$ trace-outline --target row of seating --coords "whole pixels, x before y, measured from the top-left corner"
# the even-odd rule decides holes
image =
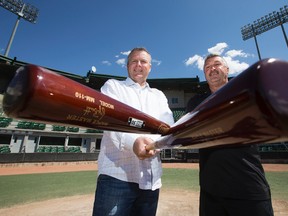
[[[7,121],[11,123],[13,120],[13,119],[8,117],[0,116],[0,121]]]
[[[60,153],[65,152],[65,150],[64,146],[39,146],[36,152],[49,153]]]
[[[81,153],[81,150],[79,146],[75,147],[69,147],[66,152],[80,153]]]
[[[53,125],[52,127],[52,131],[56,131],[63,132],[65,131],[70,132],[79,132],[79,128],[77,127],[73,127],[67,126],[69,127],[58,125]]]
[[[39,123],[27,121],[19,121],[17,125],[17,128],[24,129],[42,130],[44,130],[46,128],[46,124],[42,123]]]
[[[5,146],[0,146],[0,154],[7,153],[11,153],[10,147],[7,145],[3,145]]]
[[[86,129],[86,133],[103,133],[103,131],[102,130],[94,129]]]
[[[67,148],[69,149],[65,150],[64,146],[39,146],[36,152],[45,153],[61,153],[66,152],[81,153],[81,150],[79,146],[74,147],[74,146],[69,147]]]
[[[66,130],[66,126],[53,125],[52,127],[52,131],[57,131],[62,132]]]
[[[34,122],[28,121],[19,121],[17,125],[17,128],[24,129],[43,130],[45,130],[47,124]],[[79,127],[73,127],[67,126],[69,127],[58,125],[52,125],[52,131],[63,132],[65,131],[70,132],[74,132],[76,133],[80,131]],[[12,121],[13,120],[12,118],[0,117],[0,127],[8,127]],[[178,121],[185,113],[185,111],[183,110],[173,110],[173,116],[175,121]],[[101,133],[104,131],[97,129],[88,129],[87,128],[86,133]]]
[[[1,115],[0,120],[0,127],[4,128],[9,126],[12,121],[12,118],[2,117]]]
[[[259,151],[262,152],[283,152],[288,151],[288,144],[283,143],[281,144],[264,144],[259,146]]]
[[[77,131],[78,133],[80,129],[79,127],[75,127],[67,126],[69,127],[64,126],[54,125],[52,127],[52,131],[64,132],[64,131],[77,133]],[[103,130],[95,129],[86,129],[86,133],[103,133]]]
[[[79,132],[79,128],[77,127],[67,127],[66,131],[69,132]]]
[[[185,110],[172,110],[173,115],[175,123],[177,121],[185,114]]]

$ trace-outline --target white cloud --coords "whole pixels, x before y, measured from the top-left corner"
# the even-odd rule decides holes
[[[234,57],[240,56],[238,57],[248,57],[249,55],[248,54],[243,52],[243,50],[230,50],[228,51],[224,54],[233,58]]]
[[[131,51],[129,50],[130,51],[119,52],[123,55],[129,56],[127,55],[129,55]]]
[[[162,62],[162,61],[154,59],[152,59],[152,63],[155,63],[158,67]]]
[[[124,58],[120,58],[122,59],[118,59],[116,62],[116,64],[120,65],[121,67],[125,67],[126,65],[126,59]]]
[[[102,60],[102,64],[110,66],[111,64],[109,61],[105,60],[103,62]]]
[[[249,64],[245,63],[246,62],[241,62],[238,60],[232,58],[228,56],[223,56],[227,63],[229,67],[229,74],[233,76],[235,76],[243,71],[249,67]]]
[[[221,55],[223,52],[228,46],[228,44],[224,42],[220,43],[217,43],[214,47],[208,48],[208,52],[212,54],[217,54]]]
[[[186,66],[193,65],[195,63],[199,70],[202,70],[204,63],[204,59],[203,57],[196,54],[196,55],[193,56],[188,58],[189,59],[184,61]]]

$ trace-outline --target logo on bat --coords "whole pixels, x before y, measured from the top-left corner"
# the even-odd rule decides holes
[[[141,128],[145,127],[145,122],[141,120],[130,117],[129,116],[128,122],[129,126],[135,127],[137,128]]]

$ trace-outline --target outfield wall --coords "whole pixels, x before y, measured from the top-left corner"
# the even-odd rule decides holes
[[[97,161],[99,152],[91,153],[70,153],[64,152],[66,153],[13,153],[1,154],[0,157],[0,163],[26,163],[51,162],[65,162],[86,161]]]

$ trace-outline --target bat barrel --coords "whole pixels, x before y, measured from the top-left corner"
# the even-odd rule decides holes
[[[269,123],[272,127],[277,128],[282,131],[288,136],[288,92],[287,88],[288,74],[288,62],[286,62],[274,59],[269,59],[263,62],[258,68],[259,72],[258,81],[259,85],[257,94],[263,99],[258,105],[261,110]]]
[[[173,125],[170,130],[172,142],[169,144],[172,146],[180,145],[192,148],[202,148],[215,146],[236,144],[271,143],[283,142],[288,141],[288,93],[287,89],[288,71],[288,62],[274,59],[266,59],[256,63],[231,80],[224,86],[205,100],[192,111],[184,116]],[[161,140],[157,142],[164,143]],[[168,139],[164,137],[163,140]]]
[[[27,65],[18,69],[14,77],[7,88],[3,100],[3,109],[6,115],[13,118],[24,119],[42,122],[86,127],[87,128],[95,128],[105,130],[144,133],[156,133],[165,134],[169,129],[169,125],[154,118],[138,110],[124,104],[95,90],[63,76],[41,67],[33,65]]]

